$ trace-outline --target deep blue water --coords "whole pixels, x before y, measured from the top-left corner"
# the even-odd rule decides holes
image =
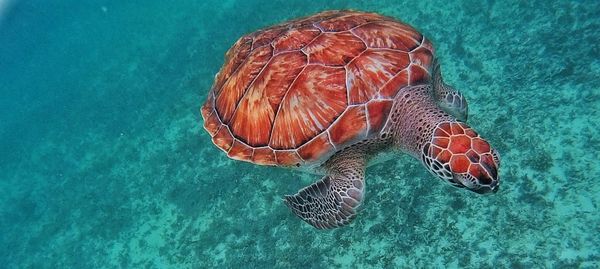
[[[600,176],[600,79],[600,5],[595,1],[257,1],[68,1],[0,1],[0,210],[0,268],[210,268],[326,268],[415,268],[450,267],[493,268],[600,268],[600,186],[595,183]],[[315,180],[314,176],[290,170],[255,166],[230,160],[213,145],[203,128],[199,110],[223,61],[223,53],[242,35],[275,23],[325,10],[348,8],[376,12],[398,18],[416,27],[434,42],[447,81],[466,94],[470,108],[469,122],[502,153],[502,190],[494,195],[481,196],[449,187],[431,176],[417,161],[405,156],[368,168],[365,206],[351,225],[331,231],[317,231],[292,215],[280,199]]]

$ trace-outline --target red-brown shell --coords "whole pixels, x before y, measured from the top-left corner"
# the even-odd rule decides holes
[[[217,75],[212,89],[201,111],[204,119],[204,126],[211,136],[214,143],[232,158],[264,165],[279,165],[288,166],[320,162],[344,146],[378,134],[385,124],[395,95],[403,86],[419,84],[429,79],[429,72],[433,57],[433,48],[430,42],[412,27],[391,18],[372,13],[349,11],[327,11],[308,17],[291,21],[249,34],[240,38],[226,54],[225,64]]]

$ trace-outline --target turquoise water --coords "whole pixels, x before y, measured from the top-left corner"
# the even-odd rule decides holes
[[[600,5],[595,1],[455,1],[242,1],[68,1],[0,1],[0,158],[0,268],[328,268],[424,268],[443,267],[500,268],[600,268],[600,162],[600,46]],[[467,95],[470,108],[469,122],[499,150],[502,156],[502,188],[497,194],[484,196],[452,188],[432,177],[418,161],[403,156],[367,169],[367,194],[363,210],[350,226],[330,231],[318,231],[293,216],[280,199],[315,180],[314,176],[288,170],[256,166],[227,159],[212,143],[202,128],[199,110],[229,47],[241,35],[281,21],[327,9],[343,8],[374,11],[400,19],[415,26],[435,43],[446,80]]]

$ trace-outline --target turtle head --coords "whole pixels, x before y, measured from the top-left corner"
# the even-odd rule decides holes
[[[480,137],[477,133],[464,123],[460,122],[445,122],[438,123],[429,142],[425,143],[422,149],[422,160],[424,164],[430,172],[453,185],[460,188],[464,188],[479,193],[483,193],[496,192],[499,187],[499,181],[498,170],[500,163],[500,157],[496,150],[493,149],[488,142]]]

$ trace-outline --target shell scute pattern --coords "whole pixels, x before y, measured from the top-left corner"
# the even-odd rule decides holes
[[[421,34],[412,27],[388,17],[375,14],[350,11],[327,11],[312,16],[291,21],[249,34],[239,39],[226,54],[225,64],[217,75],[209,96],[201,111],[205,128],[213,138],[213,142],[232,158],[264,165],[292,166],[321,163],[342,148],[380,133],[392,109],[393,99],[400,89],[408,85],[415,85],[430,77],[429,71],[433,56],[433,47]]]

